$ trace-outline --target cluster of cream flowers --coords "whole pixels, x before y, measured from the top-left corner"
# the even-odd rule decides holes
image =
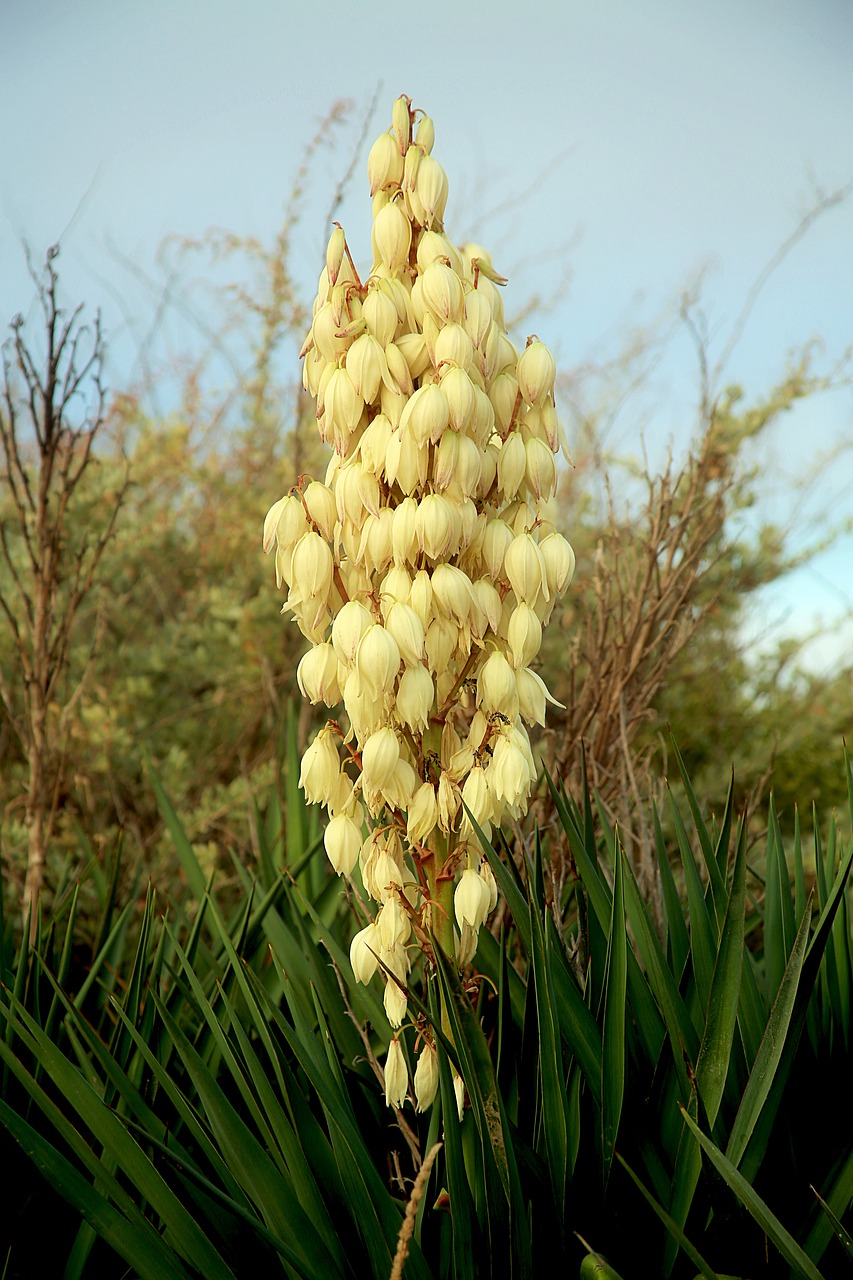
[[[308,800],[328,808],[325,848],[336,872],[348,877],[358,863],[364,888],[379,905],[375,918],[352,942],[354,976],[366,984],[382,965],[387,1016],[393,1028],[404,1021],[411,945],[429,945],[428,930],[464,965],[475,953],[478,932],[496,903],[497,889],[471,819],[485,832],[524,813],[536,773],[526,725],[543,724],[549,692],[533,667],[545,625],[574,571],[574,553],[544,514],[556,484],[555,454],[565,442],[553,401],[555,361],[535,337],[519,352],[506,334],[502,301],[488,253],[473,244],[457,249],[442,233],[448,178],[432,153],[434,125],[403,97],[394,104],[392,129],[376,141],[367,160],[373,206],[373,266],[362,284],[340,227],[331,236],[304,351],[303,384],[316,399],[320,436],[335,449],[323,482],[302,483],[272,507],[264,525],[264,550],[275,550],[276,582],[289,590],[285,606],[311,644],[296,673],[301,690],[313,703],[344,707],[345,721],[328,720],[304,754],[300,782]],[[434,1051],[427,1045],[414,1081],[419,1105],[429,1105],[436,1087]],[[388,1076],[400,1080],[398,1043],[393,1040]]]

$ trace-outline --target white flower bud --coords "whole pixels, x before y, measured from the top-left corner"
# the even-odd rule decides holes
[[[428,663],[431,671],[435,673],[445,671],[450,661],[456,646],[457,638],[457,628],[450,620],[442,618],[434,618],[429,624],[426,631],[425,645]]]
[[[491,820],[493,809],[493,800],[487,784],[484,769],[479,765],[475,765],[470,771],[462,788],[461,797],[464,804],[481,828],[485,827]],[[472,830],[470,820],[467,814],[463,814],[460,835],[470,834]]]
[[[430,783],[423,783],[415,792],[408,808],[407,819],[407,839],[411,842],[424,843],[438,823],[438,804],[435,789]]]
[[[265,554],[269,554],[276,539],[276,533],[279,517],[289,499],[285,496],[278,500],[269,510],[265,518],[263,530],[263,550]]]
[[[339,611],[332,626],[332,645],[339,660],[347,664],[353,664],[360,641],[369,628],[374,625],[374,620],[368,609],[358,601],[350,599]]]
[[[388,391],[408,397],[412,395],[414,391],[413,377],[406,358],[400,346],[393,342],[388,342],[384,350],[385,366],[383,381]]]
[[[440,324],[461,320],[463,308],[463,293],[461,279],[451,268],[440,261],[436,260],[429,265],[419,280],[423,305]]]
[[[448,425],[449,417],[449,408],[447,399],[441,387],[435,383],[430,383],[416,390],[407,402],[400,419],[400,426],[403,431],[409,426],[417,446],[438,442]]]
[[[501,519],[495,518],[487,522],[484,533],[482,552],[485,565],[492,580],[496,580],[502,576],[505,555],[514,538],[511,528]]]
[[[518,600],[534,606],[540,591],[547,600],[551,593],[548,586],[544,562],[538,545],[530,534],[523,534],[514,538],[507,548],[504,559],[504,571]]]
[[[393,604],[388,612],[385,625],[387,631],[396,642],[400,654],[407,667],[419,664],[423,656],[425,634],[423,624],[415,611],[404,603],[398,601]]]
[[[370,792],[379,793],[391,777],[400,756],[400,745],[395,733],[390,727],[384,727],[369,736],[362,750],[362,779],[365,790]]]
[[[497,465],[498,485],[505,498],[509,500],[514,498],[525,476],[526,462],[525,446],[520,434],[516,431],[511,431],[499,451]]]
[[[516,379],[510,372],[502,372],[495,377],[488,391],[488,397],[493,408],[495,417],[495,427],[501,437],[505,437],[510,428],[517,398],[518,386]]]
[[[406,562],[413,563],[417,553],[418,546],[416,528],[418,503],[410,496],[406,496],[394,510],[392,532],[392,552],[395,563],[402,564]]]
[[[458,543],[461,524],[458,512],[450,502],[440,494],[428,494],[419,502],[416,524],[419,548],[432,559],[442,559],[451,547]]]
[[[377,622],[366,630],[358,646],[355,657],[355,665],[364,687],[376,698],[391,690],[399,670],[401,657],[397,642],[387,629]]]
[[[406,667],[399,681],[395,703],[395,710],[400,722],[416,732],[423,732],[427,729],[435,698],[435,692],[433,682],[429,672],[419,661],[414,664]]]
[[[463,873],[454,893],[454,910],[457,922],[460,927],[466,922],[473,930],[478,930],[486,920],[490,898],[489,890],[476,869],[468,868]]]
[[[331,489],[318,481],[311,481],[306,487],[303,494],[303,500],[311,518],[318,527],[323,537],[329,541],[333,539],[337,516],[337,510],[335,497]]]
[[[443,563],[436,566],[433,572],[431,582],[434,600],[438,605],[444,615],[460,623],[467,619],[474,603],[472,585],[464,571],[451,564]]]
[[[396,1036],[390,1042],[384,1070],[386,1104],[390,1107],[401,1108],[405,1101],[408,1089],[408,1073],[404,1056]]]
[[[515,673],[504,655],[495,649],[480,669],[477,680],[477,705],[488,713],[499,713],[512,720],[518,715],[518,702]]]
[[[379,590],[380,598],[380,605],[383,618],[387,623],[388,613],[396,601],[407,605],[412,585],[411,577],[403,565],[394,565],[388,571],[383,579]]]
[[[528,724],[545,725],[546,703],[550,702],[553,706],[562,707],[564,706],[551,696],[544,682],[538,673],[527,667],[522,667],[516,674],[520,714]]]
[[[297,668],[297,681],[302,694],[314,704],[321,702],[330,707],[341,701],[341,692],[337,678],[338,670],[338,662],[333,646],[327,642],[314,646],[303,656]]]
[[[339,754],[334,742],[332,730],[328,728],[322,728],[306,750],[302,758],[299,785],[304,791],[308,803],[327,804],[332,795],[341,771]]]
[[[420,569],[414,576],[408,602],[418,615],[426,629],[432,617],[432,608],[433,592],[430,574],[426,569]]]
[[[364,400],[358,393],[345,367],[338,367],[333,370],[326,385],[323,404],[327,422],[331,422],[336,440],[345,440],[358,426],[364,407]]]
[[[363,333],[349,349],[346,356],[346,370],[356,391],[366,404],[372,404],[377,397],[383,374],[387,374],[387,364],[383,348],[375,338],[367,333]]]
[[[575,555],[570,545],[562,535],[556,532],[546,536],[538,546],[545,568],[547,586],[551,595],[556,596],[562,595],[571,581],[575,567]]]
[[[407,996],[390,977],[386,982],[383,1000],[386,1016],[391,1026],[395,1028],[400,1026],[406,1014],[407,1006]],[[388,957],[383,955],[383,961],[391,968]],[[402,981],[405,975],[399,975]]]
[[[448,363],[467,373],[473,362],[473,344],[471,338],[462,325],[458,323],[449,323],[439,330],[435,340],[434,351],[436,366]]]
[[[512,658],[512,664],[516,669],[529,666],[539,651],[542,639],[542,625],[532,608],[522,601],[513,611],[509,621],[507,637]]]
[[[468,429],[474,418],[476,403],[472,381],[463,368],[451,367],[444,375],[441,382],[441,388],[447,398],[450,425],[458,431],[464,431]]]
[[[415,132],[415,141],[423,150],[425,154],[429,154],[432,150],[434,143],[435,135],[434,124],[431,118],[424,114],[421,118]]]
[[[553,494],[556,487],[556,467],[553,454],[547,443],[537,438],[529,438],[524,446],[526,459],[525,478],[528,486],[538,501],[547,502]]]
[[[406,364],[411,380],[420,377],[430,366],[430,359],[428,350],[422,334],[418,333],[400,334],[395,344]]]
[[[362,837],[359,825],[351,818],[344,814],[338,814],[330,819],[324,834],[324,845],[331,864],[337,874],[349,876],[358,860],[362,845]]]
[[[368,926],[355,934],[350,945],[350,962],[356,981],[366,985],[374,975],[378,967],[379,942],[375,923],[371,922]]]
[[[446,430],[442,436],[434,458],[433,478],[436,489],[444,490],[450,485],[454,478],[458,462],[459,446],[459,433],[454,430]]]
[[[290,604],[296,604],[309,598],[313,599],[326,596],[331,588],[334,565],[329,546],[320,535],[311,532],[303,535],[295,546],[291,564],[292,582]]]
[[[417,1061],[413,1082],[418,1112],[425,1112],[433,1103],[438,1092],[439,1076],[436,1051],[429,1044],[424,1044]]]

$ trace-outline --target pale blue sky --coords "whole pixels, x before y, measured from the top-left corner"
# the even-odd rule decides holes
[[[520,5],[442,0],[419,4],[243,0],[0,0],[0,322],[25,306],[30,296],[19,243],[25,236],[37,257],[63,232],[62,274],[68,297],[102,305],[117,364],[113,384],[129,371],[133,351],[127,313],[144,326],[146,301],[111,253],[110,244],[148,272],[167,233],[199,234],[215,225],[271,236],[302,148],[333,100],[351,97],[362,115],[379,83],[382,87],[375,133],[385,126],[393,97],[405,91],[436,120],[436,152],[450,176],[449,230],[460,238],[476,231],[479,211],[517,194],[523,201],[488,227],[502,270],[537,259],[511,278],[510,297],[548,286],[568,260],[572,277],[562,305],[539,326],[565,369],[613,351],[622,325],[655,318],[706,268],[706,302],[720,346],[754,277],[816,196],[853,180],[853,4],[848,0],[539,0],[524,17]],[[827,214],[771,281],[731,362],[730,376],[759,392],[782,369],[785,350],[819,333],[834,354],[853,341],[853,200]],[[688,432],[692,378],[689,343],[681,339],[657,375],[653,395],[619,420],[623,448],[644,431],[651,453]],[[766,460],[768,471],[801,472],[838,438],[853,436],[850,395],[822,402],[784,423]],[[853,604],[853,541],[795,580],[769,608],[799,628]],[[315,169],[312,201],[318,216],[298,242],[307,278],[316,277],[324,245],[321,221],[355,135],[351,127],[337,152],[323,155]],[[359,175],[342,214],[351,242],[366,245],[369,209]],[[838,470],[820,505],[853,512],[853,467]],[[764,508],[784,516],[789,499],[773,482]]]

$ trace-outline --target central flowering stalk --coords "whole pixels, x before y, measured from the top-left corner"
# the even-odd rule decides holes
[[[312,646],[298,666],[298,684],[310,702],[343,707],[344,718],[329,720],[303,755],[300,783],[308,800],[328,808],[325,848],[336,873],[349,877],[358,863],[365,890],[379,906],[374,920],[353,939],[351,957],[355,977],[367,983],[382,964],[386,1013],[393,1028],[405,1019],[411,945],[429,946],[429,933],[461,966],[472,960],[482,926],[496,903],[497,888],[472,822],[485,832],[525,813],[536,773],[526,725],[544,724],[548,690],[533,666],[553,607],[572,577],[575,555],[545,513],[557,480],[555,457],[565,439],[554,405],[555,360],[534,336],[520,353],[507,336],[498,276],[485,249],[470,244],[458,249],[443,233],[448,177],[433,155],[434,125],[403,96],[394,103],[392,128],[375,142],[367,159],[373,210],[372,269],[362,282],[340,226],[332,233],[304,348],[303,386],[316,398],[319,433],[334,451],[323,482],[303,482],[273,506],[265,519],[264,548],[275,551],[276,582],[289,590],[285,605]],[[426,1045],[415,1078],[418,1104],[429,1105],[437,1077]],[[396,1037],[388,1099],[399,1104],[405,1095]]]

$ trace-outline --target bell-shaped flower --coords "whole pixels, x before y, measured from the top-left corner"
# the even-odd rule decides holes
[[[466,922],[473,930],[478,930],[486,920],[490,898],[489,890],[476,869],[469,867],[462,874],[454,892],[454,910],[457,922],[460,927]]]
[[[302,756],[299,785],[304,791],[307,801],[311,803],[328,804],[341,771],[339,754],[334,742],[332,730],[323,727]]]
[[[330,819],[324,834],[324,845],[332,867],[340,875],[349,876],[358,860],[362,845],[362,836],[360,826],[351,818],[344,814],[338,814]]]
[[[439,1079],[438,1063],[436,1051],[431,1045],[425,1042],[418,1057],[413,1082],[417,1112],[427,1111],[434,1101],[438,1091]]]
[[[332,644],[322,643],[314,646],[302,657],[297,668],[297,681],[302,694],[314,704],[322,702],[331,707],[341,700],[341,692],[338,681],[338,659]]]
[[[384,1070],[385,1092],[385,1099],[388,1106],[399,1109],[403,1106],[408,1090],[408,1071],[402,1049],[396,1036],[391,1041],[386,1058]]]
[[[365,791],[380,792],[391,777],[400,756],[400,745],[396,735],[391,727],[384,727],[369,736],[362,749],[362,780]]]
[[[378,968],[379,941],[375,923],[371,922],[368,926],[355,934],[350,945],[350,962],[356,981],[367,985]]]

